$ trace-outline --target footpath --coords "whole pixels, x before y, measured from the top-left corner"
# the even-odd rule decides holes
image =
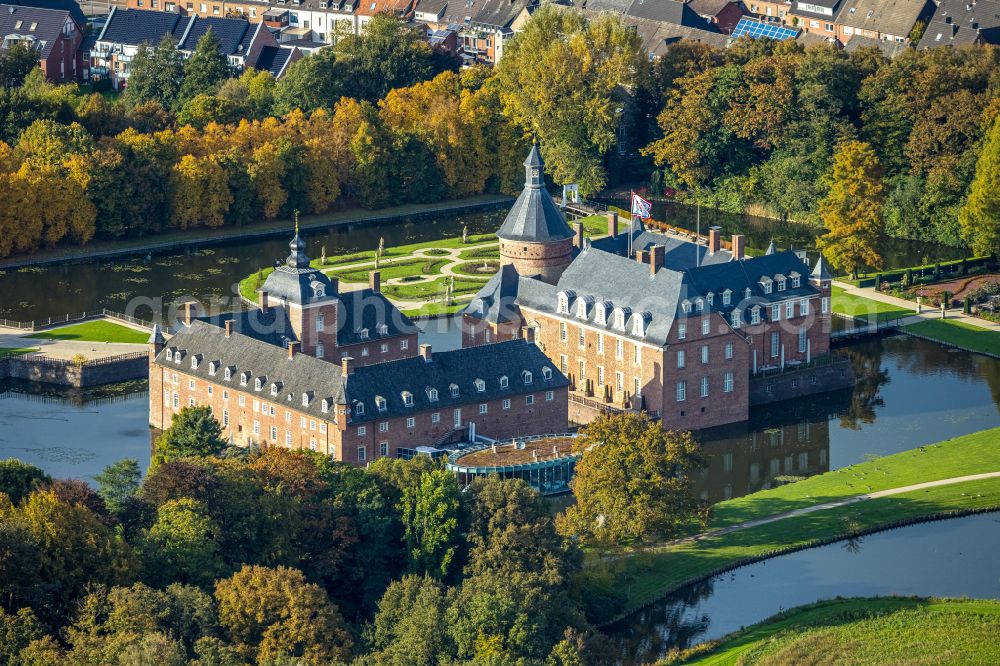
[[[882,293],[871,287],[860,288],[845,282],[833,281],[834,285],[844,290],[846,294],[890,305],[915,312],[898,320],[899,326],[905,326],[925,321],[938,320],[942,319],[940,309],[933,307],[924,307],[921,313],[916,313],[916,305],[911,301]],[[1000,332],[1000,324],[976,317],[964,314],[960,308],[953,308],[945,311],[946,320],[958,321],[982,329]]]

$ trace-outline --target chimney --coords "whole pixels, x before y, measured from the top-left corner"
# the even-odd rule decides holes
[[[618,233],[618,213],[613,211],[607,212],[608,226],[608,235],[613,238],[617,237]]]
[[[268,294],[266,290],[262,290],[258,292],[259,297],[258,302],[259,309],[261,312],[266,314],[268,310]]]
[[[583,249],[584,233],[584,224],[580,221],[575,221],[574,224],[574,245],[579,249]]]
[[[734,234],[732,237],[732,260],[740,260],[744,258],[745,252],[746,239],[744,235],[740,234]]]
[[[648,252],[645,250],[637,250],[635,253],[635,258],[637,262],[642,263],[648,263],[649,259],[648,258]]]
[[[720,251],[721,244],[720,227],[716,226],[712,226],[709,230],[708,241],[708,254],[711,256]]]
[[[375,270],[370,272],[369,277],[369,286],[372,291],[378,293],[380,292],[380,271]]]
[[[651,276],[655,276],[656,274],[664,264],[665,252],[665,247],[661,245],[656,245],[651,248],[650,265]]]
[[[287,346],[288,354],[288,358],[292,359],[298,351],[299,345],[300,347],[300,342],[296,341],[290,341]]]
[[[234,321],[231,319],[225,321],[225,337],[230,338],[233,332]]]
[[[432,348],[430,344],[420,344],[419,349],[420,355],[423,360],[428,363],[432,361]]]
[[[195,301],[191,301],[184,303],[184,326],[190,326],[192,322],[194,314],[194,309],[197,304]]]
[[[352,374],[354,369],[353,364],[354,358],[347,356],[341,359],[342,371],[342,377],[345,378]]]
[[[531,326],[525,326],[521,328],[522,336],[526,343],[530,344],[534,344],[535,340],[535,328]]]

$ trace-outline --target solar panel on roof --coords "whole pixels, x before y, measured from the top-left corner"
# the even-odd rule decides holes
[[[732,38],[738,38],[745,35],[754,38],[760,38],[765,37],[770,39],[779,40],[794,39],[797,35],[799,31],[774,23],[767,23],[745,18],[741,18],[732,32]]]

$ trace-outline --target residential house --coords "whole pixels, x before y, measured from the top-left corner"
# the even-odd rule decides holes
[[[462,48],[465,54],[475,61],[493,64],[499,61],[503,54],[504,45],[523,27],[530,15],[538,5],[538,0],[464,0],[464,5],[450,11],[462,14],[460,39]]]
[[[378,14],[389,14],[401,20],[409,20],[413,18],[416,0],[360,0],[356,12],[359,29],[363,28],[365,24]]]
[[[690,0],[687,6],[702,18],[708,21],[724,34],[731,34],[733,29],[743,15],[740,3],[732,0]]]
[[[69,10],[49,9],[11,4],[0,4],[0,51],[5,51],[18,41],[35,47],[39,54],[39,65],[46,78],[52,81],[70,81],[79,79],[86,72],[80,56],[80,48],[83,38],[83,31]]]
[[[921,49],[945,45],[959,46],[967,44],[1000,44],[1000,0],[940,0],[917,47]]]
[[[796,0],[786,16],[786,22],[806,32],[828,38],[836,38],[838,32],[835,23],[835,18],[843,0]]]
[[[933,4],[928,0],[843,0],[836,15],[837,37],[841,43],[846,44],[855,36],[900,44],[909,44],[909,35],[918,20],[929,18],[933,10]]]
[[[221,53],[225,55],[230,66],[236,71],[255,66],[263,48],[267,46],[277,46],[277,41],[264,23],[252,24],[244,18],[223,18],[191,16],[157,11],[113,9],[106,24],[97,38],[91,51],[92,71],[93,76],[109,77],[117,90],[127,83],[132,60],[141,44],[157,45],[165,36],[173,37],[179,51],[185,59],[194,51],[200,38],[210,30],[219,40]]]

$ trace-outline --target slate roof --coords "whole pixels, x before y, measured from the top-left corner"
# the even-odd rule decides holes
[[[477,318],[494,324],[515,322],[521,320],[519,309],[516,304],[516,299],[521,279],[513,265],[508,264],[501,267],[499,271],[477,293],[467,310],[475,313]]]
[[[536,145],[534,145],[524,163],[526,171],[526,180],[524,188],[497,232],[497,236],[502,239],[533,242],[544,242],[572,238],[574,234],[567,223],[564,216],[544,186],[543,168],[544,164]],[[539,176],[532,176],[536,169]]]
[[[694,12],[701,16],[716,16],[734,0],[692,0],[687,4]]]
[[[625,13],[634,0],[576,0],[574,4],[577,8],[595,12]]]
[[[696,13],[683,3],[675,0],[634,0],[629,7],[625,14],[633,17],[665,22],[681,25],[692,25],[693,21],[700,20]]]
[[[269,307],[266,312],[259,309],[252,309],[199,317],[198,319],[219,328],[224,328],[226,320],[233,320],[233,331],[283,349],[288,342],[299,340],[287,319],[287,312],[281,307]]]
[[[592,241],[592,247],[622,256],[635,256],[635,252],[649,249],[654,246],[664,246],[664,267],[673,270],[686,270],[701,265],[727,262],[731,260],[731,253],[725,250],[710,254],[707,247],[683,238],[645,229],[639,221],[631,223],[629,229],[614,238],[609,236]],[[629,232],[632,236],[631,255],[629,255]]]
[[[299,352],[290,359],[286,350],[250,336],[234,333],[227,339],[224,330],[202,321],[195,320],[189,327],[182,327],[156,357],[155,362],[159,365],[176,369],[180,373],[201,378],[219,385],[261,395],[261,399],[278,404],[284,404],[326,420],[333,421],[333,413],[322,413],[322,399],[328,399],[333,404],[345,404],[346,400],[340,366]],[[246,386],[241,386],[240,374],[247,371],[251,374]],[[259,377],[265,382],[260,391],[254,389],[254,380]],[[228,382],[223,378],[226,366],[232,369],[232,378]],[[197,368],[191,368],[192,356],[201,356]],[[220,364],[214,375],[210,375],[210,365],[216,361]],[[276,395],[271,394],[271,383],[280,384]],[[302,393],[311,395],[307,406],[302,403]],[[181,352],[180,361],[176,363],[177,351]],[[167,360],[168,351],[176,360]]]
[[[442,16],[449,3],[449,0],[418,0],[415,11],[418,13],[429,14],[437,17]],[[451,0],[451,1],[465,5],[463,0]]]
[[[256,69],[270,72],[273,76],[278,77],[282,72],[292,55],[293,49],[274,46],[264,46],[261,50],[256,62],[254,66]]]
[[[178,44],[178,48],[187,51],[194,51],[201,37],[211,30],[220,43],[220,52],[225,55],[239,55],[249,48],[249,41],[243,42],[252,38],[257,26],[252,26],[246,19],[234,18],[206,17],[193,17],[191,26],[183,40]]]
[[[535,344],[518,339],[503,342],[432,354],[430,363],[419,356],[395,361],[356,368],[347,383],[347,398],[352,407],[351,423],[380,420],[431,410],[446,409],[569,386],[568,381],[553,363]],[[407,407],[401,394],[405,391],[413,395],[413,406]],[[376,407],[376,396],[385,398],[385,411],[379,412]],[[476,389],[476,379],[484,380],[484,392]],[[357,414],[357,402],[365,403],[364,414]],[[437,400],[431,400],[428,388],[437,389]],[[508,387],[501,387],[500,377],[508,377]],[[458,396],[453,398],[450,386],[458,386]],[[531,383],[525,383],[524,371],[531,373]],[[544,368],[548,369],[549,378],[545,379]]]
[[[143,43],[157,44],[165,35],[170,34],[178,41],[183,35],[183,30],[191,19],[173,13],[132,9],[121,9],[114,6],[98,39],[100,41],[137,46]]]
[[[44,9],[3,4],[0,8],[0,36],[6,37],[12,35],[32,38],[36,44],[40,46],[40,58],[44,60],[49,57],[70,15],[68,11]],[[31,29],[34,24],[35,30]]]
[[[917,20],[928,11],[928,0],[843,0],[834,20],[840,24],[858,29],[867,30],[900,37],[907,37]]]
[[[521,12],[531,4],[532,0],[473,0],[473,5],[471,9],[471,18],[473,23],[502,29],[507,28]]]
[[[720,48],[727,48],[729,41],[729,36],[720,32],[717,26],[699,16],[689,9],[685,12],[682,8],[678,13],[681,18],[682,23],[644,18],[635,15],[622,13],[630,9],[635,0],[629,0],[624,4],[624,9],[617,10],[618,3],[611,0],[587,0],[586,4],[578,2],[576,7],[587,16],[596,17],[605,12],[621,13],[623,21],[634,28],[641,42],[643,50],[652,57],[663,56],[671,46],[681,40],[697,41]],[[558,10],[573,9],[563,5],[554,4],[550,6]],[[661,15],[668,16],[671,12],[662,12]],[[653,13],[643,9],[640,13]]]
[[[823,255],[821,253],[810,275],[811,278],[819,280],[832,280],[833,276],[829,269],[826,261]]]
[[[852,53],[862,48],[876,48],[886,57],[892,59],[910,47],[906,44],[888,40],[884,40],[858,35],[853,35],[847,42],[844,47],[844,51],[848,53]]]
[[[23,7],[31,7],[59,11],[65,11],[69,13],[80,28],[86,27],[87,23],[86,17],[79,3],[74,0],[13,0],[13,2],[6,3]]]
[[[262,289],[277,298],[300,305],[326,300],[335,296],[335,290],[330,279],[321,271],[310,266],[310,261],[305,252],[306,245],[297,232],[289,245],[291,251],[284,264],[277,266],[265,281]]]
[[[936,46],[981,43],[1000,44],[1000,0],[977,0],[974,5],[966,0],[941,0],[934,13],[917,48],[922,49]]]

